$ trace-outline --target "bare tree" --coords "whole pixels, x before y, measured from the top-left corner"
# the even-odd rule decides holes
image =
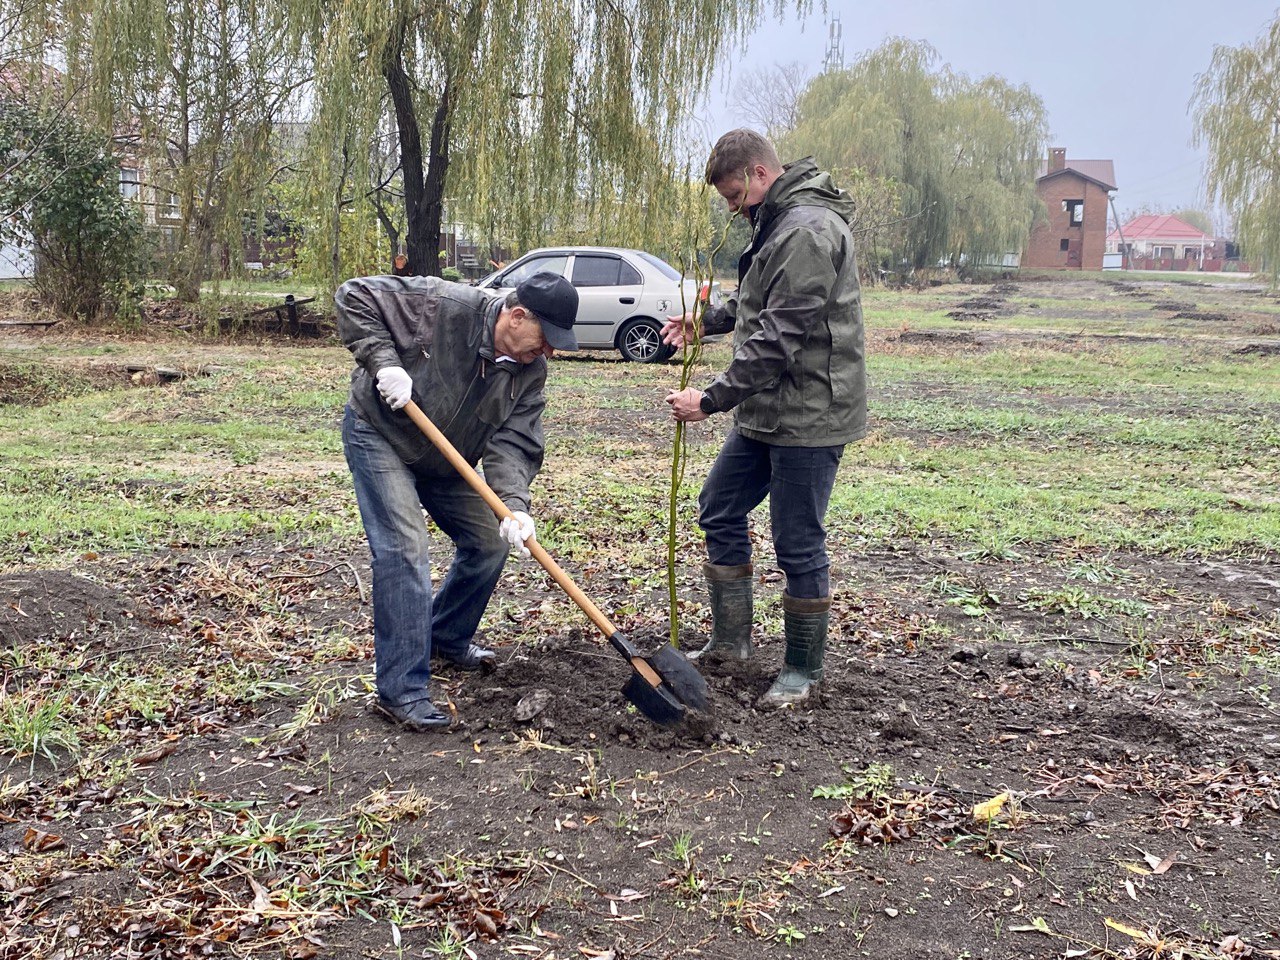
[[[799,102],[809,82],[808,70],[803,64],[794,61],[747,73],[735,87],[731,102],[732,108],[745,122],[775,141],[795,128],[799,121]]]

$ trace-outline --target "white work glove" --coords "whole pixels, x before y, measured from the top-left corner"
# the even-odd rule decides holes
[[[392,410],[398,410],[405,406],[412,398],[412,390],[413,384],[410,375],[402,368],[398,366],[392,366],[381,369],[376,376],[376,385],[379,393]]]
[[[533,519],[527,514],[516,510],[511,517],[504,518],[500,524],[499,531],[501,536],[508,541],[512,550],[516,552],[522,560],[530,558],[531,554],[524,541],[535,536],[535,529]]]

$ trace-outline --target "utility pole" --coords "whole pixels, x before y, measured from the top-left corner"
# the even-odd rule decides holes
[[[1116,211],[1113,194],[1108,193],[1108,200],[1110,204],[1111,210],[1116,223],[1117,232],[1119,236],[1119,247],[1122,256],[1121,267],[1121,271],[1129,269],[1129,255],[1127,245],[1124,238],[1123,231],[1123,227]]]
[[[833,14],[829,27],[828,42],[824,60],[823,71],[828,72],[843,69],[844,51],[842,40],[842,26],[839,14]]]

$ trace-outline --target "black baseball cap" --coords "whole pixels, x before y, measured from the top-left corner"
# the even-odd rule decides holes
[[[555,273],[545,271],[534,274],[515,287],[519,304],[530,310],[541,323],[543,334],[548,344],[555,350],[572,351],[579,349],[573,329],[579,306],[579,295],[573,285],[564,277]]]

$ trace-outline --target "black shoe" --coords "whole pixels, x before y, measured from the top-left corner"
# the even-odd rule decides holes
[[[394,705],[380,698],[375,701],[374,709],[392,722],[413,732],[425,732],[440,731],[448,728],[451,722],[449,716],[439,711],[429,699],[418,700],[408,704]]]
[[[461,670],[468,671],[481,671],[488,672],[497,668],[496,653],[492,650],[470,642],[460,653],[452,653],[442,650],[436,652],[437,658]]]

